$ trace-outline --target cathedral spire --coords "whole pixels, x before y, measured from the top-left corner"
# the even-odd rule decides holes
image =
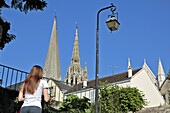
[[[58,40],[56,25],[56,17],[55,15],[52,31],[50,41],[48,50],[45,63],[44,68],[44,76],[50,78],[56,79],[57,80],[61,80],[61,75],[60,64],[59,55]]]
[[[78,28],[76,23],[76,29],[75,38],[73,50],[72,57],[71,64],[80,64],[80,58],[79,53],[79,49],[78,36]]]
[[[160,88],[165,79],[165,75],[162,64],[159,56],[158,70],[157,73],[158,85]]]
[[[67,83],[76,84],[82,83],[85,79],[86,83],[87,85],[88,77],[87,70],[87,66],[85,63],[85,68],[83,68],[85,69],[81,68],[80,61],[79,49],[78,36],[78,31],[77,22],[76,24],[76,28],[75,37],[73,51],[71,60],[71,64],[67,70],[67,77],[66,81]]]

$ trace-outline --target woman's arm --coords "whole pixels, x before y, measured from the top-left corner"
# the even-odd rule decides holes
[[[18,101],[24,101],[23,94],[23,88],[21,88],[19,92],[18,99]]]
[[[48,95],[48,88],[44,88],[43,90],[44,94],[44,98],[45,102],[48,102],[50,98],[50,95]]]

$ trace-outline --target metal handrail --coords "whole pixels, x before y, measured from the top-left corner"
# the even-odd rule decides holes
[[[83,86],[83,84],[74,84],[62,81],[56,80],[52,78],[43,77],[43,79],[45,79],[49,82],[49,80],[53,81],[56,85],[55,86],[59,85],[58,86],[59,91],[58,89],[57,91],[56,90],[56,87],[51,86],[53,85],[49,83],[49,85],[51,88],[55,88],[55,89],[51,90],[54,91],[58,92],[59,95],[55,95],[58,96],[58,101],[63,101],[60,99],[65,99],[67,95],[72,94],[79,95],[80,98],[83,98],[81,97],[86,96],[88,98],[93,98],[91,97],[90,96],[90,92],[94,92],[95,91],[95,87]],[[12,90],[19,90],[19,87],[22,81],[24,81],[26,77],[27,77],[29,73],[24,71],[18,70],[20,69],[11,68],[11,67],[0,64],[0,86],[4,88],[6,88]],[[53,93],[51,93],[52,98],[53,97]]]
[[[17,69],[7,66],[0,64],[0,73],[1,71],[0,76],[0,86],[6,88],[14,90],[18,90],[16,89],[18,88],[20,83],[26,78],[26,75],[27,77],[29,73],[24,71],[22,71],[18,69]]]

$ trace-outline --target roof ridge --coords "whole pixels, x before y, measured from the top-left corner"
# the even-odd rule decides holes
[[[100,80],[101,79],[108,78],[112,76],[116,76],[127,73],[128,72],[124,72],[117,74],[105,77],[101,78],[98,79]],[[135,71],[142,69],[143,68],[139,68],[139,69],[132,70],[132,72]],[[87,81],[90,82],[95,81],[95,79],[93,80]]]

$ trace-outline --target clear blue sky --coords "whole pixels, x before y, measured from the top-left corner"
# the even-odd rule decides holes
[[[104,0],[47,0],[48,5],[44,11],[38,11],[28,12],[28,14],[21,13],[20,11],[13,9],[2,9],[2,16],[11,23],[11,28],[10,33],[16,34],[16,40],[14,40],[9,44],[7,44],[3,51],[0,51],[0,63],[12,67],[29,72],[33,65],[37,64],[43,67],[45,62],[47,52],[54,19],[56,9],[59,48],[60,56],[60,61],[62,78],[66,76],[67,68],[70,66],[76,27],[75,22],[78,22],[78,27],[80,58],[81,65],[84,69],[85,62],[86,60],[89,76],[89,80],[95,79],[95,71],[96,35],[97,13],[100,9],[109,6],[112,2],[117,8],[116,12],[118,12],[120,25],[119,30],[111,33],[107,28],[105,22],[111,12],[110,10],[106,10],[100,13],[100,21],[99,36],[100,40],[99,51],[99,78],[112,75],[112,68],[107,65],[111,65],[118,66],[113,69],[115,74],[127,71],[127,66],[128,56],[131,60],[132,69],[137,69],[142,67],[144,58],[145,58],[148,65],[156,76],[157,72],[158,64],[159,55],[160,56],[165,73],[167,74],[170,67],[170,22],[170,1],[168,0]]]

